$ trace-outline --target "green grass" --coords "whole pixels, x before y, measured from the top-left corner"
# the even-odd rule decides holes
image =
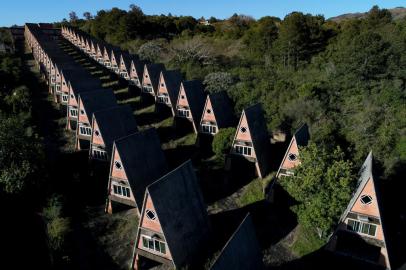
[[[262,200],[265,199],[264,194],[264,189],[272,179],[274,176],[274,174],[269,174],[266,178],[262,179],[256,179],[254,180],[246,186],[241,196],[238,201],[239,205],[242,207]]]
[[[296,239],[292,245],[291,249],[294,254],[301,257],[305,255],[309,254],[319,249],[325,244],[324,241],[317,236],[316,232],[310,230],[301,226],[300,225],[296,233]]]
[[[190,133],[185,136],[175,140],[172,140],[168,142],[163,144],[162,147],[164,150],[169,149],[173,149],[180,146],[185,146],[194,145],[196,141],[197,135],[194,133]]]

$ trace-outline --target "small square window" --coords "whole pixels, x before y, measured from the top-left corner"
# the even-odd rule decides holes
[[[288,158],[290,161],[294,161],[297,160],[297,156],[295,154],[291,153],[289,153]]]
[[[147,209],[146,211],[146,215],[148,219],[153,220],[157,219],[156,218],[156,216],[154,212],[154,211]]]
[[[243,134],[244,133],[247,131],[247,128],[245,127],[241,127],[240,130]]]
[[[211,114],[212,113],[211,109],[208,109],[205,111],[209,114]]]
[[[362,204],[367,205],[372,203],[372,197],[369,195],[362,195],[360,200]]]
[[[114,164],[116,169],[121,170],[122,169],[122,165],[120,161],[115,161]]]

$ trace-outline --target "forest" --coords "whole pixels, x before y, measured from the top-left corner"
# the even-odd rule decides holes
[[[54,24],[74,26],[97,38],[127,50],[143,59],[164,64],[167,69],[180,69],[185,79],[202,79],[208,92],[226,91],[233,101],[237,118],[247,106],[261,102],[266,114],[268,130],[271,135],[286,134],[290,137],[303,122],[309,124],[311,143],[301,153],[302,165],[297,168],[297,174],[289,179],[283,186],[299,204],[292,208],[297,215],[299,223],[317,236],[315,249],[323,245],[337,224],[338,219],[350,199],[356,184],[358,170],[369,152],[373,152],[379,178],[386,186],[385,197],[393,199],[388,205],[397,199],[396,184],[405,177],[406,153],[406,18],[394,19],[388,10],[373,6],[364,18],[350,18],[335,22],[319,16],[294,12],[282,19],[269,16],[257,19],[247,15],[235,14],[228,19],[204,18],[197,19],[191,16],[147,15],[137,6],[131,5],[128,10],[117,9],[102,10],[93,15],[85,11],[82,19],[72,10],[68,19]],[[24,75],[21,57],[12,53],[0,54],[0,198],[6,202],[9,195],[15,201],[29,193],[28,198],[34,197],[48,173],[44,167],[44,140],[37,135],[32,113],[32,92],[24,83]],[[69,220],[63,218],[61,200],[59,196],[49,196],[40,203],[44,207],[42,215],[47,222],[48,245],[57,250],[63,246],[63,238],[69,228]],[[235,130],[229,128],[219,134],[215,140],[223,136],[214,152],[224,153]],[[11,43],[11,38],[2,31],[1,41]],[[303,254],[313,251],[306,249]]]

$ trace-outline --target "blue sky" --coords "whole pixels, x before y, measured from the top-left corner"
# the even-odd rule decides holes
[[[17,24],[21,25],[27,22],[51,22],[58,21],[68,17],[69,11],[74,11],[81,17],[84,11],[88,11],[94,14],[101,9],[110,9],[113,7],[118,7],[127,10],[130,4],[135,4],[141,7],[144,12],[149,15],[156,14],[168,14],[169,12],[175,15],[191,15],[195,17],[199,17],[203,16],[207,17],[214,16],[220,18],[226,18],[230,16],[234,13],[240,13],[259,18],[266,15],[275,16],[282,18],[287,14],[294,11],[300,11],[305,13],[318,14],[322,14],[327,18],[345,13],[360,12],[368,11],[373,5],[377,5],[383,8],[390,8],[402,6],[406,6],[405,0],[381,0],[377,1],[369,0],[330,0],[326,1],[320,0],[137,0],[36,0],[6,0],[1,2],[0,9],[0,26],[9,26],[13,24]]]

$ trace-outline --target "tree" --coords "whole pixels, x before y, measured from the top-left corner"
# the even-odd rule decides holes
[[[228,154],[231,148],[233,140],[236,130],[235,128],[226,128],[224,129],[220,129],[216,135],[214,137],[212,145],[213,151],[219,159],[224,159],[224,154]]]
[[[0,113],[0,184],[5,192],[14,194],[19,193],[26,187],[32,184],[36,181],[35,174],[37,171],[42,158],[42,150],[38,139],[35,134],[32,134],[31,128],[26,128],[25,120],[20,117],[7,117]]]
[[[91,20],[93,17],[90,12],[85,12],[84,11],[83,16],[86,20]]]
[[[202,38],[198,37],[193,37],[193,39],[188,40],[178,43],[174,44],[171,48],[174,54],[174,61],[179,64],[183,64],[189,62],[198,63],[204,65],[208,65],[213,63],[214,59],[213,53],[211,47],[206,44]]]
[[[301,164],[295,168],[293,176],[287,177],[283,177],[279,182],[284,186],[288,192],[298,203],[293,208],[298,217],[299,223],[318,234],[320,238],[325,239],[334,229],[338,221],[340,216],[349,202],[356,183],[356,180],[351,161],[345,159],[343,151],[338,146],[334,151],[330,152],[323,147],[310,142],[310,144],[300,150],[300,156]]]
[[[159,59],[161,54],[163,51],[162,45],[159,42],[155,41],[150,41],[145,43],[139,48],[138,53],[141,59],[150,61],[151,62],[155,62]]]
[[[78,19],[78,15],[77,17],[76,12],[72,11],[69,13],[70,22],[73,23],[77,21]]]
[[[213,72],[215,73],[211,73],[206,76],[203,82],[206,90],[212,93],[214,93],[222,91],[227,91],[231,87],[233,83],[233,79],[231,74],[227,72]]]
[[[30,90],[25,86],[20,86],[13,90],[10,95],[6,96],[4,100],[5,100],[6,104],[11,106],[14,113],[18,113],[22,112],[29,113],[31,109],[31,105]]]

